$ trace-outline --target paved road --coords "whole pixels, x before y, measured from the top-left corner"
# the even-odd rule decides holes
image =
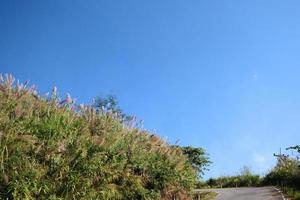
[[[237,188],[219,189],[215,189],[203,190],[206,191],[213,191],[219,194],[218,195],[216,199],[217,200],[283,200],[280,193],[277,191],[272,187],[262,187],[258,188]]]

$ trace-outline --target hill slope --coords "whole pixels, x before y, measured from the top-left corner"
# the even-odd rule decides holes
[[[118,117],[108,112],[86,106],[75,106],[69,97],[64,101],[59,100],[54,90],[50,97],[40,97],[34,89],[21,84],[14,84],[13,76],[6,76],[5,81],[1,75],[0,93],[0,199],[166,199],[176,193],[183,197],[188,197],[188,192],[193,186],[196,176],[195,172],[180,149],[171,146],[155,135],[137,128],[124,125]]]

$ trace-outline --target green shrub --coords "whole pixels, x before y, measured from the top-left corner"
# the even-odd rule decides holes
[[[300,200],[300,193],[299,189],[297,190],[290,187],[280,187],[283,193],[290,198],[294,200]]]
[[[277,155],[277,163],[275,167],[265,176],[264,180],[264,184],[275,185],[281,186],[283,187],[285,186],[300,189],[300,174],[299,161],[286,155]]]
[[[263,184],[266,185],[272,185],[279,186],[286,195],[291,198],[295,200],[300,200],[300,163],[298,159],[299,158],[293,158],[288,155],[281,154],[277,155],[275,154],[273,155],[277,157],[277,163],[275,167],[264,177]],[[287,148],[287,150],[291,149],[295,149],[300,153],[299,145],[297,146]]]
[[[256,175],[252,173],[248,167],[244,167],[239,175],[233,176],[224,176],[216,178],[211,178],[206,181],[207,185],[210,187],[228,188],[229,187],[253,187],[260,186],[261,184],[261,179],[259,175]]]

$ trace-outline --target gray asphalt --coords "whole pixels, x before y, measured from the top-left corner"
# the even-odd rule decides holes
[[[216,200],[283,200],[281,194],[272,187],[261,187],[259,188],[236,188],[218,189],[214,189],[202,190],[205,191],[213,191],[217,193],[218,193]]]

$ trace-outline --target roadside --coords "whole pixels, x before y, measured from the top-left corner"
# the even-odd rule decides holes
[[[281,200],[283,199],[281,193],[278,191],[273,187],[244,187],[242,188],[234,188],[214,189],[204,189],[194,191],[196,192],[213,192],[218,194],[213,197],[217,200],[242,200],[240,199],[247,200],[261,199],[276,200]],[[215,199],[214,198],[210,198],[213,199]]]
[[[196,194],[194,194],[193,199],[194,200],[215,200],[217,195],[218,195],[218,193],[210,191],[203,191],[201,192],[200,192]]]
[[[284,200],[300,200],[300,191],[289,187],[279,187],[279,189],[278,189],[282,194]]]

